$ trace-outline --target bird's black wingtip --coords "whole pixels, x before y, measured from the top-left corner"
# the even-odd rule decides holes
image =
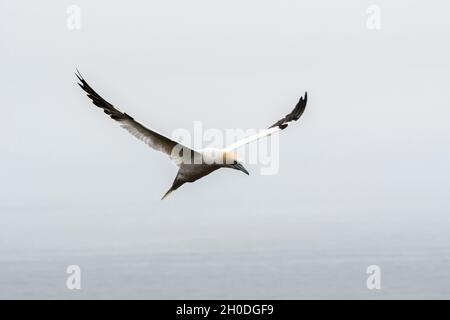
[[[300,101],[304,101],[306,104],[307,99],[307,95],[308,97],[307,92],[306,90],[304,94],[300,99]]]
[[[83,82],[84,80],[84,79],[79,70],[78,69],[77,67],[76,70],[75,74],[79,81]]]

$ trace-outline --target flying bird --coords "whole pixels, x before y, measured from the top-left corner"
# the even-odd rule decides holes
[[[194,150],[155,131],[144,126],[135,120],[129,115],[116,109],[113,105],[104,99],[87,83],[77,69],[76,75],[79,81],[78,84],[86,93],[88,97],[92,100],[93,104],[100,108],[121,126],[134,136],[142,141],[155,150],[160,151],[168,155],[176,164],[179,168],[178,172],[172,185],[162,198],[163,199],[186,183],[191,183],[221,168],[228,168],[238,170],[248,175],[249,173],[238,159],[236,153],[236,149],[258,139],[269,136],[286,128],[292,123],[300,118],[304,111],[307,103],[307,92],[300,98],[294,109],[284,117],[266,129],[256,134],[245,138],[234,143],[223,149],[210,149]]]

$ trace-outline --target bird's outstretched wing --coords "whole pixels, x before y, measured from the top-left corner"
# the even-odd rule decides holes
[[[296,121],[300,118],[304,111],[306,107],[307,101],[307,94],[305,91],[305,96],[301,97],[299,101],[293,110],[283,118],[278,121],[274,124],[268,128],[254,135],[252,135],[236,142],[226,147],[226,150],[233,150],[254,141],[264,137],[269,136],[276,132],[283,130],[289,126],[292,122]]]
[[[183,153],[188,151],[194,155],[195,151],[154,131],[147,128],[136,121],[129,115],[120,111],[104,99],[87,83],[78,70],[77,70],[76,75],[80,82],[78,84],[87,94],[87,95],[97,107],[101,108],[108,115],[113,119],[117,121],[120,125],[134,136],[142,141],[152,148],[168,155],[179,165],[180,163],[180,157]]]

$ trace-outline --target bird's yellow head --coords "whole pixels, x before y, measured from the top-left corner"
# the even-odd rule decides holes
[[[223,153],[223,166],[229,168],[230,168],[241,171],[248,175],[249,175],[249,173],[242,164],[237,155],[236,152],[231,151],[227,151]]]

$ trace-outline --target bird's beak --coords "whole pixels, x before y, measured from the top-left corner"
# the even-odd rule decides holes
[[[244,167],[242,164],[238,163],[239,164],[234,165],[234,169],[244,172],[247,175],[249,175],[249,173]]]

